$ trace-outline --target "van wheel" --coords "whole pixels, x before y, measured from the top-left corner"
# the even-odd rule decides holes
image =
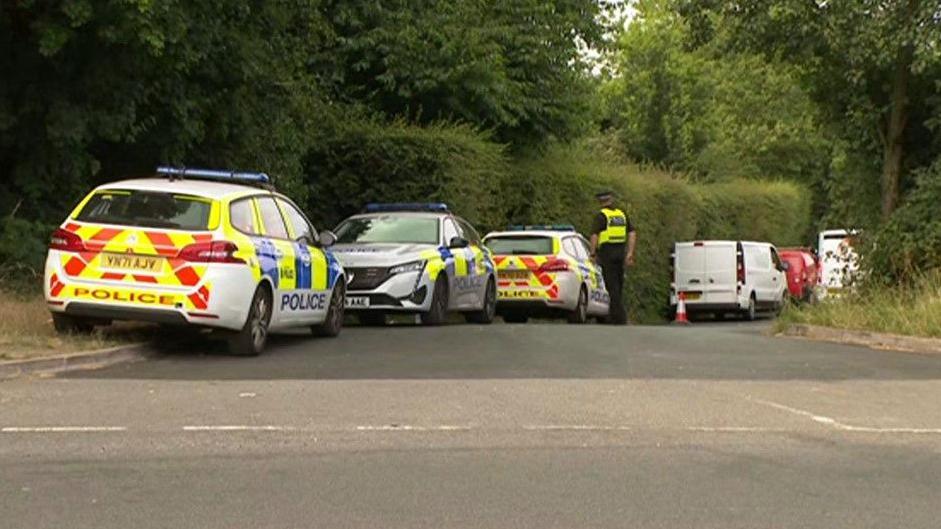
[[[249,313],[243,328],[229,339],[229,348],[231,353],[242,356],[257,356],[262,352],[267,341],[270,321],[272,313],[271,293],[267,286],[261,285],[256,290],[250,305]]]
[[[429,311],[421,314],[420,316],[422,324],[429,326],[435,326],[443,324],[446,320],[449,301],[448,300],[448,290],[447,283],[443,276],[439,276],[435,284],[431,304]]]
[[[754,295],[749,297],[749,303],[747,308],[744,314],[745,319],[748,321],[755,321],[757,318],[757,311],[756,300]]]
[[[496,285],[492,276],[487,283],[485,297],[483,306],[481,310],[470,312],[465,314],[465,318],[468,322],[480,324],[490,324],[494,319],[496,312],[496,300],[497,296]]]
[[[345,283],[342,277],[337,281],[332,295],[324,323],[312,326],[312,332],[315,336],[324,337],[334,337],[338,336],[342,329],[345,307]]]
[[[580,290],[577,305],[573,312],[568,315],[568,322],[572,324],[583,324],[587,322],[588,318],[588,306],[587,291],[583,285]]]
[[[61,313],[52,313],[53,326],[57,333],[62,334],[90,334],[94,329],[94,321]]]

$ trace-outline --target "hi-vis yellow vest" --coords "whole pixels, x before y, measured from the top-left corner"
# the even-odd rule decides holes
[[[606,218],[606,228],[599,233],[599,245],[610,244],[621,244],[626,242],[627,238],[627,216],[621,209],[615,209],[603,208],[601,211]]]

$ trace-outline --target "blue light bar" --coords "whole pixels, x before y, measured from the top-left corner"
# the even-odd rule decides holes
[[[157,168],[157,174],[174,177],[219,180],[227,180],[253,182],[266,184],[270,184],[271,180],[267,174],[263,173],[216,170],[192,168],[162,166]]]
[[[545,224],[543,225],[512,225],[508,227],[508,231],[557,231],[572,232],[576,231],[574,226],[570,224]]]
[[[399,212],[403,211],[420,212],[449,212],[448,206],[444,203],[370,203],[365,206],[364,210],[368,213],[385,212]]]

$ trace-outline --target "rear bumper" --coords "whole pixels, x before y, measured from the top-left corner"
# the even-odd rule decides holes
[[[744,309],[737,303],[694,303],[686,302],[686,309],[688,313],[728,312],[740,311]]]
[[[578,302],[578,298],[582,282],[574,273],[563,273],[554,274],[553,283],[547,286],[528,287],[500,285],[500,279],[498,274],[498,297],[497,306],[498,310],[509,308],[514,311],[533,310],[574,310]],[[555,287],[555,298],[548,292]]]
[[[45,268],[44,291],[49,311],[98,319],[190,324],[236,330],[243,328],[257,282],[250,268],[244,265],[224,264],[209,266],[195,286],[187,287],[71,276],[62,268],[58,256],[49,255]]]

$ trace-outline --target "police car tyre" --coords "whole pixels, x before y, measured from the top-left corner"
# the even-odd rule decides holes
[[[579,295],[576,307],[570,314],[568,318],[568,322],[574,324],[583,324],[587,322],[588,318],[588,297],[587,290],[582,285]]]
[[[449,305],[448,294],[448,286],[442,273],[435,282],[432,300],[429,310],[421,315],[421,320],[424,325],[434,326],[443,324],[447,318],[447,310]]]
[[[60,313],[52,313],[53,324],[56,331],[61,334],[87,334],[92,332],[94,328],[94,323],[90,320]]]
[[[357,314],[357,319],[362,326],[384,326],[386,323],[386,315],[384,312],[376,311],[362,311]]]
[[[326,317],[323,323],[311,327],[312,331],[315,336],[326,337],[335,337],[339,335],[342,329],[344,317],[345,305],[345,283],[342,277],[337,282],[331,297],[330,303]]]
[[[251,302],[249,313],[243,328],[229,338],[229,349],[234,354],[244,356],[255,356],[260,354],[264,349],[268,336],[268,326],[270,322],[272,311],[272,297],[269,288],[265,285],[260,285],[256,290]]]
[[[470,323],[485,324],[490,324],[494,320],[496,313],[496,297],[497,299],[496,283],[492,277],[488,279],[483,308],[479,311],[468,312],[465,317]]]

